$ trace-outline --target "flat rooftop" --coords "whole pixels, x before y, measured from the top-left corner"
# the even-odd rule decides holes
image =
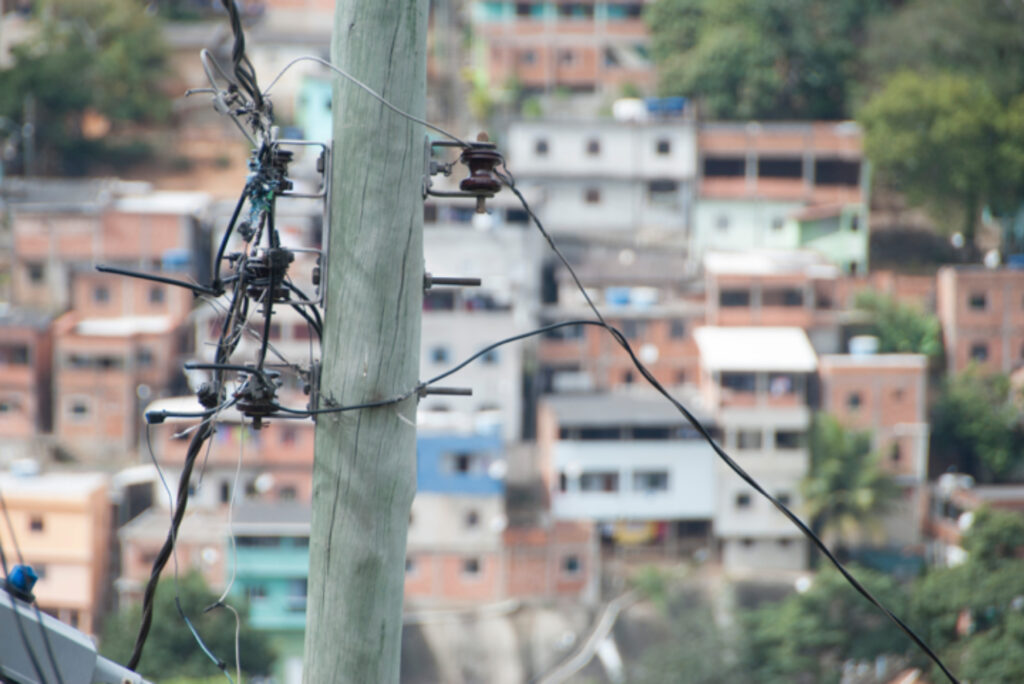
[[[818,368],[817,356],[804,330],[797,327],[722,327],[705,326],[695,329],[694,336],[699,349],[702,365],[712,371],[761,372],[813,372]]]

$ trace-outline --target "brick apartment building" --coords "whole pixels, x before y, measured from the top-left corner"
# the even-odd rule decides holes
[[[480,40],[477,48],[483,55],[481,64],[492,87],[500,87],[511,81],[518,82],[527,92],[549,92],[559,89],[580,93],[603,93],[617,96],[625,84],[632,84],[647,92],[653,88],[655,76],[649,53],[649,39],[646,24],[641,17],[646,0],[577,2],[549,1],[512,2],[498,0],[476,0],[472,5],[472,22]]]
[[[37,436],[50,430],[51,407],[52,341],[50,330],[50,316],[25,309],[0,308],[0,432],[4,437],[0,450],[0,463],[9,463],[12,459],[38,454]]]
[[[972,363],[985,370],[1008,373],[1024,365],[1024,270],[1012,268],[989,269],[981,266],[947,266],[939,269],[937,276],[937,311],[942,328],[948,371],[956,374]]]

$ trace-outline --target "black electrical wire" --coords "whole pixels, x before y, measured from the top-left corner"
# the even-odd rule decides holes
[[[214,272],[214,281],[213,286],[215,290],[221,288],[223,282],[220,277],[220,269],[221,265],[227,245],[236,225],[239,216],[248,195],[248,183],[246,188],[242,193],[235,207],[224,232],[221,239],[213,266]]]
[[[179,481],[174,513],[168,535],[154,563],[143,597],[142,619],[131,656],[126,666],[134,671],[137,667],[152,624],[155,595],[159,577],[173,552],[177,539],[177,535],[187,507],[189,482],[198,456],[206,440],[211,437],[215,429],[214,421],[203,422],[190,441]],[[219,337],[215,359],[218,364],[225,363],[237,345],[240,336],[236,334],[236,327],[244,324],[244,318],[239,319],[239,315],[245,308],[245,269],[240,266],[239,278],[235,286],[231,304]],[[213,384],[216,398],[220,399],[223,385],[223,370],[215,370]]]
[[[245,39],[239,9],[234,0],[222,0],[222,4],[228,14],[234,40],[232,51],[232,59],[235,75],[241,87],[252,99],[256,109],[262,109],[264,105],[263,96],[257,84],[255,70],[245,52]]]
[[[607,323],[583,286],[574,270],[516,186],[514,178],[503,161],[504,173],[496,171],[497,175],[516,196],[544,238],[565,267],[600,323],[627,353],[635,367],[651,385],[673,405],[702,436],[725,464],[756,491],[769,501],[807,537],[837,569],[856,591],[888,617],[938,666],[951,682],[959,684],[958,680],[933,650],[906,624],[886,607],[852,575],[817,535],[785,505],[770,494],[750,475],[720,447],[700,421],[659,382],[639,359],[622,333]]]
[[[5,591],[10,601],[20,639],[40,682],[46,683],[38,657],[28,638],[20,611],[13,594]],[[37,619],[37,624],[42,635],[49,662],[59,684],[64,684],[49,638],[41,616],[41,612],[37,603],[33,601]],[[3,513],[19,563],[25,565],[24,561],[2,492],[0,490],[0,507]],[[0,543],[0,559],[5,579],[9,577],[9,567],[3,545]]]

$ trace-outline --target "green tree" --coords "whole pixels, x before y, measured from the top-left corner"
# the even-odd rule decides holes
[[[728,119],[783,119],[787,118],[836,119],[849,117],[851,87],[859,70],[859,49],[866,36],[867,19],[887,10],[887,4],[877,0],[783,0],[771,3],[758,0],[657,0],[646,14],[652,36],[652,53],[659,70],[660,90],[665,94],[699,98],[705,116]]]
[[[871,313],[873,328],[872,333],[879,338],[879,351],[883,353],[912,353],[923,354],[932,359],[936,358],[942,353],[941,328],[936,316],[928,314],[914,306],[902,303],[889,296],[870,291],[859,292],[855,301],[855,308]]]
[[[235,648],[235,617],[230,611],[223,609],[205,610],[217,600],[198,573],[192,572],[179,579],[177,597],[174,578],[163,579],[158,586],[154,608],[154,618],[139,667],[139,672],[152,678],[201,677],[217,673],[217,668],[199,647],[188,627],[179,614],[175,600],[180,600],[181,607],[210,650],[233,668]],[[121,663],[126,662],[131,653],[141,619],[141,606],[133,605],[106,619],[102,633],[100,650],[107,657]],[[265,634],[247,626],[247,606],[239,606],[238,610],[242,621],[240,637],[240,658],[242,671],[249,674],[268,674],[275,659]]]
[[[840,546],[859,539],[865,533],[878,536],[880,519],[899,497],[899,488],[888,474],[883,471],[872,448],[869,433],[848,431],[832,415],[818,414],[815,419],[811,435],[809,472],[802,484],[805,509],[810,520],[810,526],[817,534],[833,538]]]
[[[851,660],[866,661],[881,655],[905,653],[911,643],[886,616],[856,592],[838,572],[830,569],[818,574],[807,592],[793,594],[779,602],[763,606],[742,616],[746,625],[746,680],[767,684],[814,684],[840,681],[843,663]],[[857,568],[853,570],[859,581],[885,605],[898,615],[905,612],[906,597],[900,587],[889,577],[871,570]]]
[[[963,544],[968,551],[968,562],[957,567],[932,570],[915,585],[911,600],[912,623],[920,635],[940,653],[947,665],[967,681],[1006,684],[1024,681],[1024,562],[1017,557],[1017,551],[1024,543],[1024,518],[1017,512],[980,509],[965,534]]]
[[[931,452],[935,463],[941,467],[952,466],[985,482],[1006,480],[1021,463],[1023,454],[1019,448],[1019,409],[1012,399],[1009,379],[1003,374],[986,374],[974,366],[956,375],[945,379],[941,392],[931,410]]]
[[[983,81],[1002,103],[1008,102],[1024,90],[1024,3],[995,0],[911,0],[898,10],[871,24],[864,54],[867,76],[876,87],[888,76],[903,71],[922,73],[950,72]]]
[[[1024,550],[1024,516],[1017,512],[983,507],[975,512],[973,520],[963,541],[963,545],[972,563],[985,567],[994,567],[1005,561],[1019,558],[1019,551]]]
[[[0,73],[0,116],[19,123],[34,123],[38,154],[35,171],[46,173],[81,173],[96,163],[119,160],[131,146],[118,147],[83,135],[83,117],[89,112],[107,118],[119,133],[131,125],[162,119],[169,111],[169,101],[160,84],[166,72],[166,50],[157,20],[146,12],[144,4],[128,0],[52,0],[40,6],[35,22],[37,32],[34,38],[12,48],[13,64]]]
[[[973,245],[976,224],[983,206],[1005,207],[1019,202],[1024,171],[1024,124],[1024,99],[1015,99],[1007,105],[1002,104],[985,81],[968,76],[946,73],[934,75],[905,71],[893,75],[860,111],[858,118],[865,130],[865,152],[876,168],[880,181],[904,193],[912,203],[926,207],[941,220],[947,230],[961,229],[969,245]]]

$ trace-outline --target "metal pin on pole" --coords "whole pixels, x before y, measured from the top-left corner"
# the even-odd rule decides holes
[[[480,286],[482,282],[481,278],[463,277],[453,277],[435,276],[428,272],[424,272],[424,290],[428,290],[432,287],[437,286],[452,286],[456,287],[467,286]]]

